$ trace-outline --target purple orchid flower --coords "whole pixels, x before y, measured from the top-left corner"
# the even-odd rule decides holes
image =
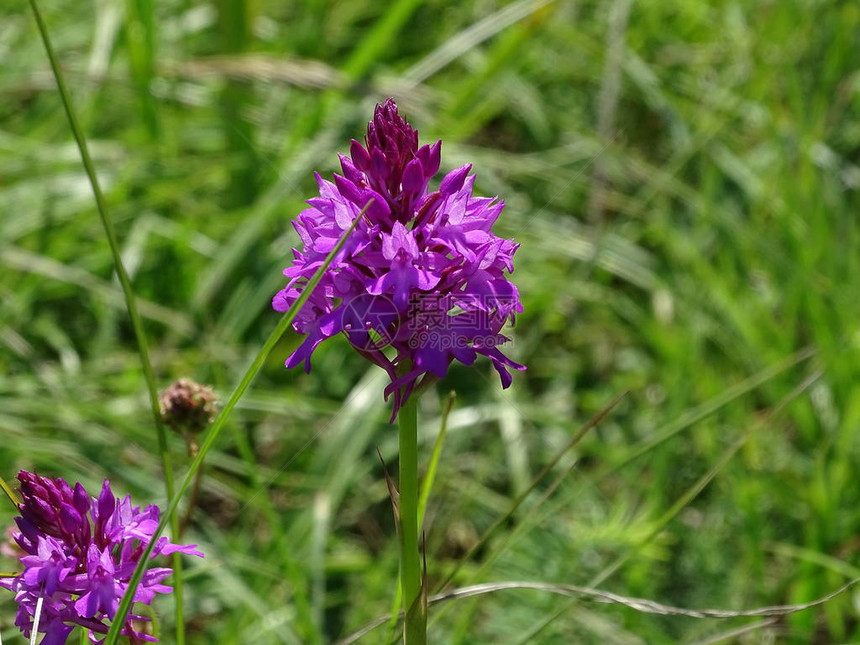
[[[31,634],[38,600],[43,602],[38,631],[45,633],[42,645],[64,645],[74,626],[79,625],[90,630],[90,640],[94,643],[102,642],[135,569],[158,524],[159,510],[155,505],[143,509],[133,506],[130,497],[116,500],[106,479],[98,498],[91,498],[79,482],[73,488],[62,479],[50,479],[22,470],[18,475],[23,502],[18,506],[22,516],[15,518],[18,530],[12,530],[12,538],[23,553],[19,558],[24,571],[16,577],[0,579],[0,586],[13,591],[18,607],[15,623],[28,638]],[[160,583],[173,572],[168,567],[148,570],[136,592],[134,601],[150,604],[157,593],[168,593],[173,589]],[[203,557],[194,545],[185,546],[170,543],[165,537],[156,542],[152,557],[178,552]],[[146,619],[136,615],[127,618],[122,633],[140,640],[155,641],[154,637],[135,631],[132,621]]]
[[[339,155],[343,176],[335,174],[333,183],[316,175],[320,196],[311,199],[293,223],[303,247],[293,250],[294,260],[284,273],[289,283],[273,298],[273,309],[284,312],[294,303],[339,239],[366,206],[367,211],[329,267],[319,285],[293,322],[294,330],[308,336],[286,361],[288,369],[303,363],[309,372],[312,353],[323,341],[342,332],[361,355],[386,370],[392,380],[384,395],[394,395],[393,422],[401,406],[424,377],[444,377],[454,359],[469,366],[481,355],[488,357],[499,373],[503,387],[508,387],[512,379],[508,369],[526,369],[505,356],[498,347],[510,340],[499,332],[522,311],[518,291],[505,275],[513,271],[513,256],[519,245],[494,235],[491,229],[505,205],[499,199],[473,196],[474,177],[469,164],[448,172],[434,192],[428,185],[440,168],[441,142],[418,147],[418,133],[400,117],[395,101],[391,99],[377,106],[363,145],[353,139],[349,156]]]

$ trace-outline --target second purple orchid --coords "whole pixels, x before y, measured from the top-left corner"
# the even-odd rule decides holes
[[[343,173],[330,182],[316,174],[320,195],[307,201],[310,206],[293,221],[303,246],[293,250],[294,260],[284,273],[290,281],[273,299],[274,310],[287,311],[343,235],[366,207],[365,214],[296,318],[294,330],[308,335],[286,362],[288,369],[303,363],[310,372],[312,352],[325,340],[342,332],[361,355],[386,370],[391,380],[384,394],[395,398],[392,419],[423,377],[444,377],[453,360],[472,366],[479,354],[489,358],[500,376],[503,387],[509,387],[512,379],[508,369],[525,370],[498,349],[509,340],[500,330],[522,310],[518,292],[506,275],[513,271],[513,256],[519,245],[494,235],[491,229],[505,205],[499,199],[473,196],[474,175],[470,175],[471,165],[460,166],[445,175],[436,191],[428,186],[440,168],[441,141],[419,147],[417,131],[401,118],[393,99],[377,106],[363,145],[353,139],[349,156],[339,155]]]
[[[118,606],[144,550],[154,535],[159,519],[159,510],[156,506],[134,507],[129,496],[117,500],[106,480],[98,497],[91,497],[80,483],[72,487],[62,479],[50,479],[23,470],[18,476],[22,499],[19,509],[22,515],[16,518],[17,528],[12,535],[23,572],[15,577],[0,579],[0,586],[13,591],[19,608],[15,623],[28,638],[39,614],[38,632],[46,633],[41,645],[63,645],[76,625],[89,629],[91,642],[99,644],[115,616]],[[161,582],[173,572],[169,567],[148,569],[135,592],[134,601],[149,605],[158,593],[168,593],[173,589]],[[152,557],[178,552],[191,555],[204,556],[192,545],[186,546],[170,543],[165,536],[156,542]],[[136,621],[146,621],[145,616],[131,615],[121,630],[137,642],[158,640],[134,627]]]

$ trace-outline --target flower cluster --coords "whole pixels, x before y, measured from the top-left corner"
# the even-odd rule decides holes
[[[310,372],[311,355],[320,343],[342,331],[360,354],[386,370],[392,380],[384,394],[395,394],[392,419],[423,376],[444,377],[454,359],[471,366],[479,354],[489,357],[506,388],[512,381],[507,368],[526,369],[505,356],[497,347],[509,340],[499,332],[522,308],[516,288],[504,275],[513,271],[512,257],[519,245],[493,235],[491,228],[505,205],[494,198],[472,196],[475,178],[468,164],[449,172],[433,192],[428,184],[440,168],[441,142],[418,147],[418,133],[400,117],[392,98],[377,107],[363,146],[353,139],[349,156],[339,155],[343,176],[335,174],[333,183],[316,175],[320,193],[293,222],[303,245],[301,250],[293,249],[295,260],[284,272],[290,282],[273,299],[274,310],[285,311],[293,304],[336,244],[365,207],[365,214],[296,318],[294,329],[308,336],[286,362],[288,369],[303,363]],[[393,346],[391,358],[382,351]]]
[[[79,482],[72,487],[62,479],[49,479],[23,470],[18,476],[23,502],[18,506],[22,516],[15,518],[18,529],[11,534],[22,553],[19,558],[24,571],[14,578],[0,579],[0,585],[14,592],[19,607],[15,623],[28,638],[32,630],[38,599],[44,601],[37,631],[46,633],[41,645],[63,645],[76,624],[89,629],[91,642],[97,643],[101,641],[116,613],[120,601],[145,548],[150,542],[158,524],[159,510],[156,506],[133,507],[129,496],[116,499],[106,480],[97,499],[91,498]],[[146,572],[135,593],[134,601],[149,604],[157,593],[169,593],[173,588],[160,583],[173,572],[168,568],[153,568]],[[163,537],[158,540],[152,553],[153,557],[177,552],[202,556],[194,547],[173,544]],[[132,620],[147,620],[140,616],[130,616],[121,632],[139,640],[156,641],[153,637],[134,631]]]

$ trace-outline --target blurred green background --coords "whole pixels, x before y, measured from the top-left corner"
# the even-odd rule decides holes
[[[503,394],[488,363],[458,368],[422,401],[422,460],[427,463],[447,391],[458,392],[426,526],[428,577],[436,585],[588,418],[627,388],[631,394],[545,478],[519,511],[458,575],[457,584],[522,579],[581,584],[686,607],[742,608],[809,601],[860,575],[860,220],[860,4],[822,0],[425,2],[185,0],[42,0],[43,10],[85,130],[147,326],[160,387],[186,375],[227,395],[278,319],[268,306],[296,238],[288,222],[314,192],[313,169],[330,175],[351,138],[361,138],[375,103],[392,95],[426,142],[443,137],[443,170],[474,162],[478,192],[507,200],[497,233],[521,242],[515,279],[526,307],[513,332],[512,357],[529,366]],[[191,643],[319,643],[335,641],[390,610],[398,568],[393,522],[376,446],[396,470],[396,438],[380,393],[386,378],[337,339],[319,348],[311,376],[281,365],[300,338],[285,336],[212,452],[188,540],[202,544],[207,559],[188,563],[187,610]],[[164,485],[140,364],[101,225],[32,16],[23,0],[6,0],[0,9],[0,461],[5,479],[24,467],[97,486],[105,475],[140,503],[164,503]],[[859,594],[847,593],[814,610],[770,622],[657,617],[531,591],[504,591],[431,609],[432,643],[844,643],[860,641]],[[8,593],[0,599],[0,634],[14,643],[13,606]],[[170,643],[171,599],[157,602],[164,642]],[[180,437],[172,437],[177,473],[188,464]],[[387,643],[384,627],[361,642]],[[8,504],[0,509],[3,526],[13,517]]]

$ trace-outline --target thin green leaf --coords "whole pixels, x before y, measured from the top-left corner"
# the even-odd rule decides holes
[[[652,529],[629,550],[617,558],[589,581],[589,586],[595,586],[602,583],[622,567],[665,529],[666,525],[709,484],[756,430],[772,419],[777,414],[791,401],[809,388],[823,374],[817,370],[787,395],[766,415],[747,429],[739,438],[724,451],[715,465],[680,496],[672,506],[657,519]],[[540,622],[536,628],[529,632],[527,639],[519,642],[529,642],[558,617],[571,609],[576,600],[565,604],[547,618]]]
[[[150,406],[156,430],[168,502],[174,499],[174,478],[166,430],[161,422],[158,389],[148,349],[148,344],[142,320],[138,312],[130,279],[123,263],[119,244],[100,186],[84,135],[79,123],[44,21],[35,0],[29,1],[50,63],[68,121],[79,150],[93,193],[98,211],[109,245],[133,329],[144,376],[148,391]],[[184,639],[182,565],[179,553],[173,555],[174,601],[178,644],[183,645]],[[179,533],[179,517],[172,519],[171,528],[175,535]]]
[[[422,485],[419,498],[419,526],[422,525],[429,497],[435,480],[444,440],[447,432],[448,420],[451,411],[455,402],[456,394],[452,390],[446,400],[442,413],[440,430],[435,441],[433,451],[431,457]]]
[[[514,500],[506,512],[496,520],[458,562],[454,568],[437,588],[441,589],[452,581],[465,563],[469,561],[473,554],[483,547],[496,531],[508,521],[537,486],[559,462],[566,453],[581,441],[584,436],[604,418],[629,392],[625,391],[618,395],[603,409],[586,422],[580,429],[543,469],[532,481],[528,487]]]
[[[822,376],[822,372],[816,371],[793,390],[784,398],[765,416],[758,422],[749,427],[742,435],[725,450],[715,465],[689,488],[657,521],[652,529],[637,544],[599,573],[589,582],[589,586],[595,586],[602,583],[659,534],[671,520],[699,494],[715,477],[752,435],[756,430],[764,425],[780,412],[787,404],[809,388],[817,380]]]
[[[251,383],[283,334],[287,330],[318,284],[331,263],[370,206],[370,201],[358,215],[308,283],[298,298],[281,319],[256,356],[212,425],[200,447],[199,451],[182,481],[175,496],[169,505],[145,550],[129,582],[128,588],[121,601],[105,641],[105,645],[117,645],[124,620],[130,610],[135,591],[150,562],[150,557],[158,538],[163,532],[168,521],[175,515],[182,497],[191,485],[196,474],[236,405]]]
[[[824,604],[840,595],[860,582],[860,578],[855,578],[831,592],[815,600],[801,604],[768,606],[745,610],[714,609],[710,608],[690,609],[658,603],[651,600],[624,596],[594,588],[574,585],[524,581],[511,581],[487,583],[460,588],[436,595],[429,599],[430,606],[450,601],[510,590],[536,590],[569,597],[585,597],[596,602],[621,605],[642,613],[667,616],[676,616],[701,619],[729,619],[745,617],[771,617],[784,616],[813,608]],[[387,617],[382,617],[370,623],[358,631],[337,642],[336,645],[351,645],[387,621]]]
[[[18,495],[15,492],[6,482],[1,476],[0,479],[0,487],[6,495],[17,511],[22,501]]]

